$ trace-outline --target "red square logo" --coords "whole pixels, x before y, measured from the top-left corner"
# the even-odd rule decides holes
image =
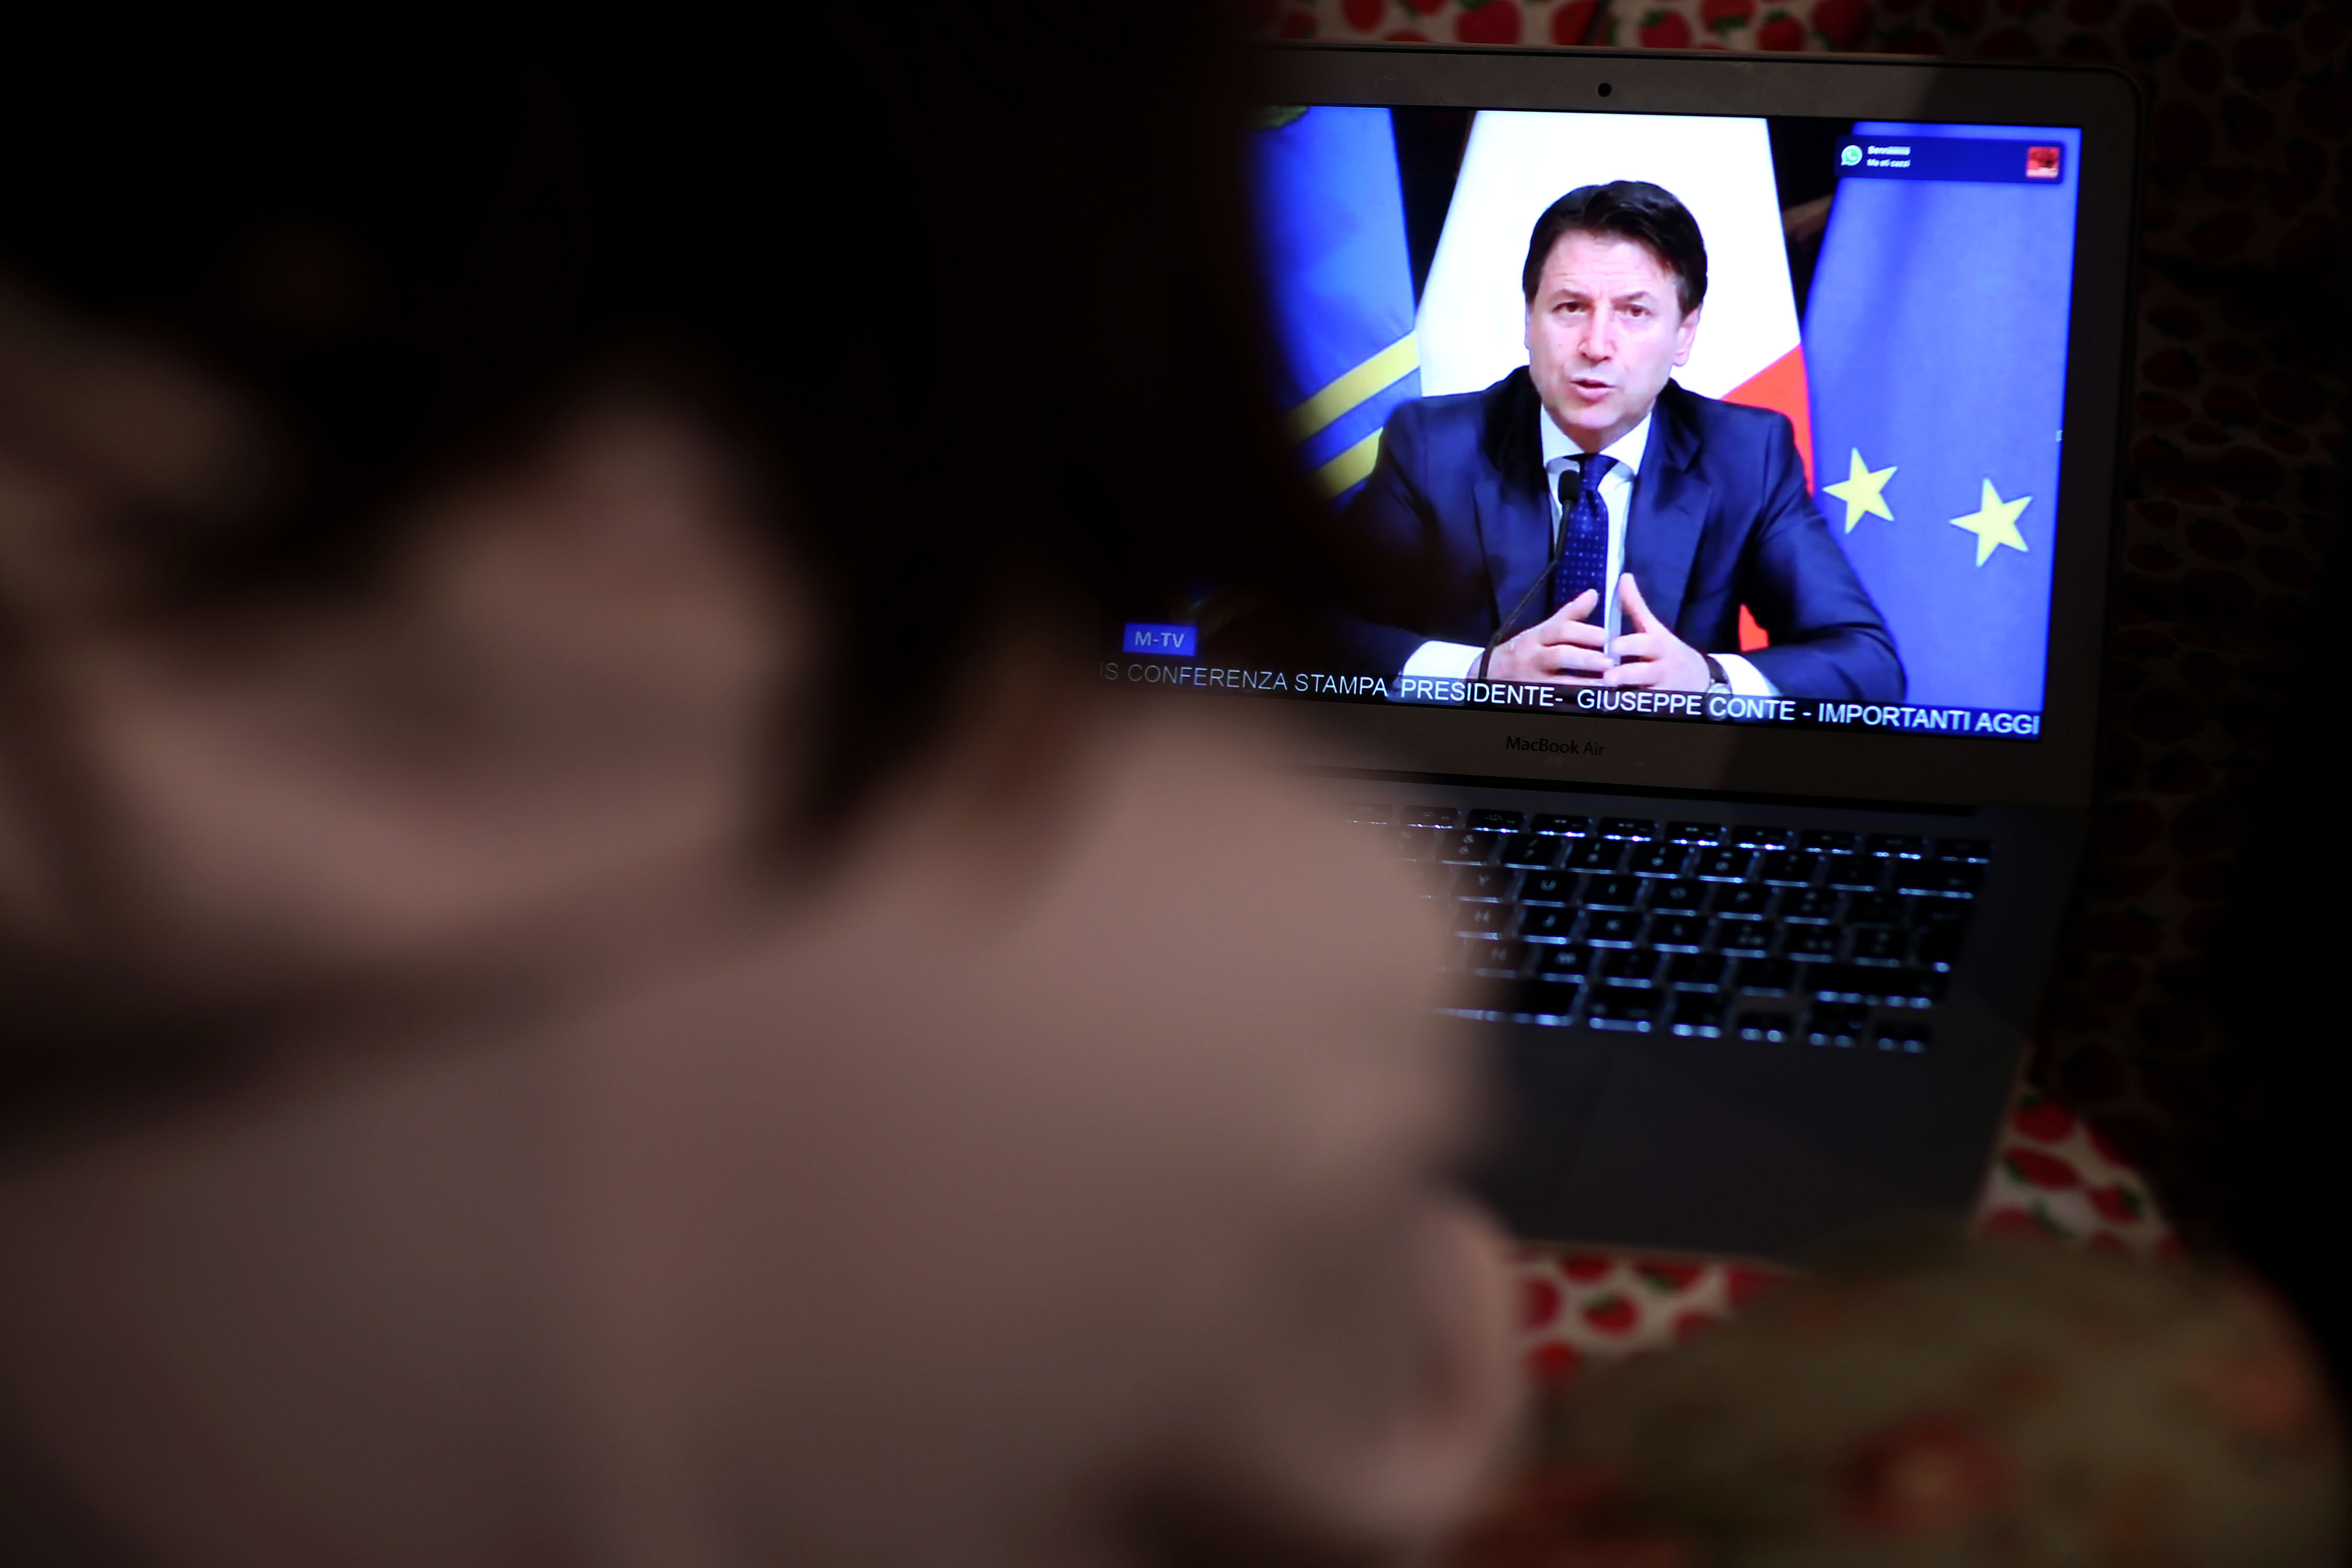
[[[2059,177],[2061,147],[2056,146],[2029,145],[2026,154],[2025,174],[2027,178],[2053,180]]]

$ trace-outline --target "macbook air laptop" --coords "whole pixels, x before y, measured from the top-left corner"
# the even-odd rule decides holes
[[[1857,58],[1333,47],[1269,51],[1250,136],[1256,232],[1290,440],[1318,501],[1314,552],[1330,569],[1324,601],[1275,626],[1206,593],[1179,611],[1125,621],[1100,673],[1123,688],[1284,705],[1389,763],[1333,777],[1334,808],[1416,871],[1448,927],[1462,1026],[1495,1048],[1507,1128],[1486,1185],[1511,1226],[1529,1238],[1793,1260],[1879,1232],[1964,1219],[2011,1096],[2084,832],[2128,338],[2139,97],[2118,72]]]

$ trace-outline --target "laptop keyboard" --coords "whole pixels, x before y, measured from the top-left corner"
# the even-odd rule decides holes
[[[1450,963],[1475,984],[1468,1016],[1550,1026],[1921,1055],[1932,1047],[1932,1016],[1960,949],[1992,849],[1984,839],[1488,809],[1362,804],[1349,816],[1424,871],[1425,895],[1445,906],[1455,939]]]

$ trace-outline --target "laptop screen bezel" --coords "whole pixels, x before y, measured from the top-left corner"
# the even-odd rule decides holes
[[[1260,49],[1252,85],[1260,102],[1851,119],[2079,127],[2083,133],[2048,656],[2041,738],[2026,741],[1768,728],[1370,703],[1312,704],[1344,743],[1412,771],[1500,780],[1958,805],[2000,802],[2081,809],[2090,802],[2095,775],[2098,699],[2129,364],[2142,99],[2132,79],[2109,68],[1998,65],[1863,56],[1754,57],[1715,51],[1533,50],[1386,45],[1286,45]]]

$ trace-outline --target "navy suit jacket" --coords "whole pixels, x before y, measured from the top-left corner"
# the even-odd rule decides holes
[[[1654,614],[1702,653],[1738,652],[1738,610],[1745,604],[1772,642],[1747,657],[1788,696],[1899,701],[1906,677],[1891,635],[1808,493],[1790,421],[1779,413],[1700,397],[1670,382],[1660,394],[1625,531],[1622,560]],[[1552,523],[1537,420],[1545,416],[1524,367],[1483,392],[1422,399],[1399,405],[1387,421],[1372,475],[1335,522],[1329,555],[1339,568],[1339,612],[1331,618],[1332,650],[1346,668],[1393,674],[1426,639],[1486,645],[1546,569],[1552,555]],[[1507,631],[1513,635],[1544,618],[1544,592],[1538,588]]]

